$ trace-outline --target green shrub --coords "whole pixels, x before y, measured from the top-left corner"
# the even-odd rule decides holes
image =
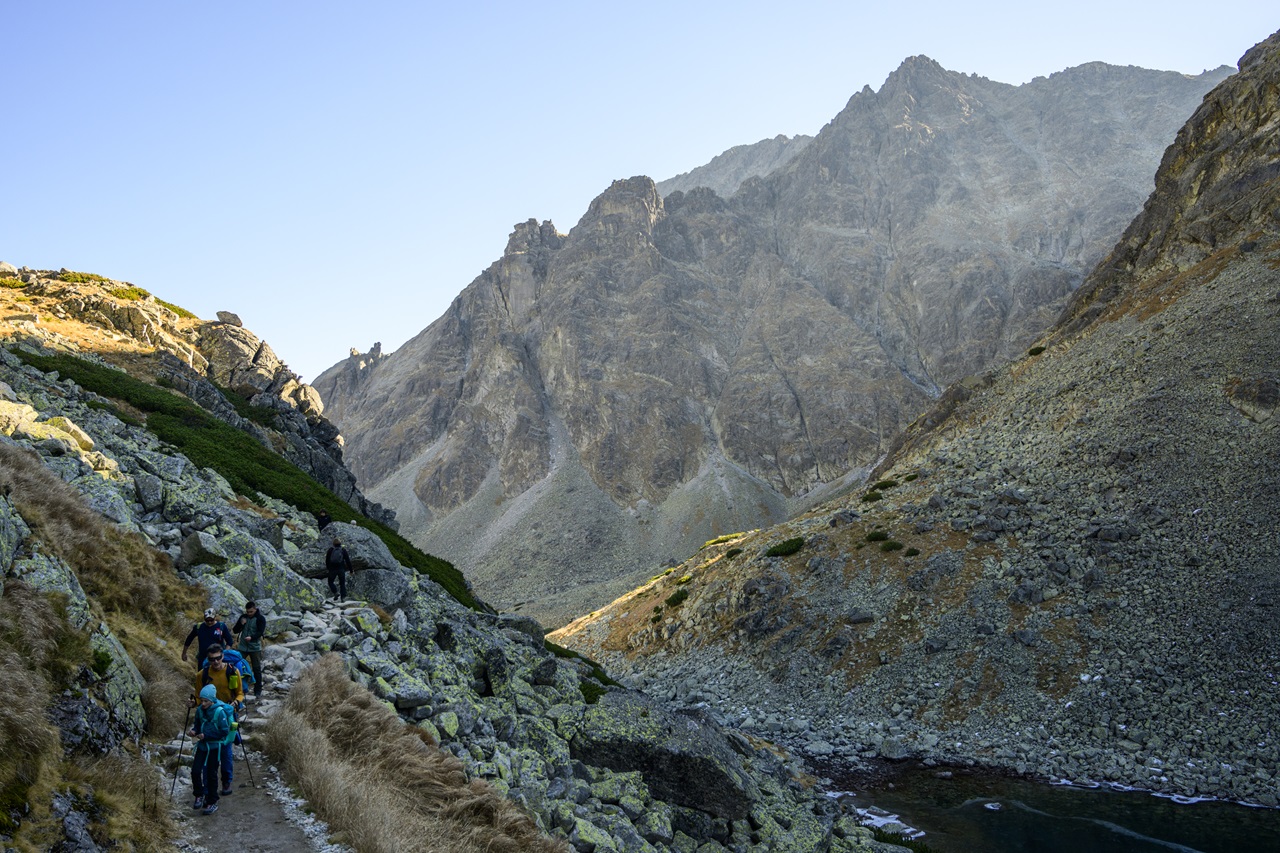
[[[136,301],[144,299],[152,295],[146,290],[140,287],[129,285],[131,286],[112,288],[107,291],[112,296],[116,298],[128,301]]]
[[[1037,356],[1043,353],[1047,348],[1043,346],[1034,346],[1028,350],[1028,356]]]
[[[191,319],[195,319],[197,315],[175,304],[156,298],[156,303],[168,309],[182,318]]]
[[[277,429],[277,416],[275,411],[269,407],[252,404],[244,395],[223,387],[214,383],[217,388],[232,405],[240,416],[255,423],[270,429]]]
[[[689,591],[683,588],[678,590],[670,596],[665,599],[665,604],[671,608],[679,607],[689,596]]]
[[[650,623],[656,624],[660,622],[663,618],[661,612],[655,612],[650,618]]]
[[[723,556],[726,559],[730,560],[734,558],[743,552],[743,548],[736,547],[727,550]]]
[[[887,531],[881,530],[873,530],[866,534],[865,538],[869,542],[885,541],[885,540],[889,539],[889,535]]]
[[[688,583],[692,581],[693,577],[690,573],[677,579],[675,582],[678,585],[683,585]]]
[[[764,554],[768,557],[777,557],[788,556],[797,553],[804,546],[804,539],[801,537],[795,537],[776,544],[769,548]]]
[[[904,548],[903,543],[893,540],[888,540],[880,543],[880,550],[884,552],[891,552],[900,550]]]
[[[886,490],[897,487],[899,485],[898,481],[891,479],[884,479],[886,480],[881,480],[871,486],[871,490]]]
[[[596,704],[600,698],[608,692],[606,688],[593,681],[584,679],[579,682],[579,688],[584,700],[585,704]]]
[[[110,653],[102,649],[93,651],[91,668],[100,677],[105,677],[113,662],[113,659]]]
[[[15,277],[0,277],[0,287],[8,289],[21,289],[27,287],[27,283]]]
[[[905,482],[912,482],[918,479],[919,475],[916,473],[910,473],[903,478]]]
[[[88,283],[109,281],[106,277],[97,274],[71,271],[64,271],[59,274],[59,279],[65,282],[74,283]]]
[[[873,502],[883,500],[883,494],[878,491],[870,491],[862,496],[861,501],[864,502]]]
[[[921,552],[919,548],[911,547],[906,549],[902,554],[906,557],[913,557],[919,555]]]
[[[469,592],[462,574],[451,563],[419,550],[395,531],[359,513],[288,460],[263,446],[252,436],[218,420],[186,398],[131,377],[124,372],[65,355],[41,356],[18,350],[14,353],[43,372],[55,371],[102,396],[124,401],[147,414],[147,428],[163,441],[175,447],[199,467],[210,467],[223,476],[237,492],[250,497],[259,492],[314,514],[325,509],[335,521],[357,522],[380,537],[399,563],[427,575],[467,607],[479,610],[484,608]]]

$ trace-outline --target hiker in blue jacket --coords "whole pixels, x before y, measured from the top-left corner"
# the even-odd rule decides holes
[[[204,815],[211,815],[217,812],[219,796],[218,783],[222,748],[234,739],[234,731],[232,727],[233,715],[231,707],[217,699],[215,685],[207,684],[201,690],[192,728],[188,733],[196,742],[192,767],[192,787],[195,798],[193,808],[203,810]]]

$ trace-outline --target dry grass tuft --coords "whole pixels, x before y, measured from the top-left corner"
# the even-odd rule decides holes
[[[566,853],[568,845],[542,835],[533,819],[480,780],[468,781],[463,765],[454,756],[426,744],[419,733],[348,676],[340,657],[330,654],[309,668],[292,689],[284,708],[271,718],[264,731],[266,751],[282,765],[294,784],[315,809],[357,849],[377,853],[411,849],[431,853]]]
[[[190,680],[170,661],[152,651],[144,649],[130,654],[146,683],[142,693],[142,699],[147,718],[147,732],[150,737],[168,738],[180,733],[184,724],[186,711],[186,701],[192,690]]]
[[[177,835],[169,807],[168,793],[158,769],[140,757],[127,752],[117,751],[101,757],[78,756],[65,770],[66,781],[92,798],[98,820],[90,826],[91,835],[103,847],[133,849],[139,851],[165,851],[173,849],[167,840]]]
[[[0,445],[0,484],[42,545],[73,568],[83,587],[108,613],[128,613],[158,624],[167,624],[175,608],[197,612],[203,605],[205,593],[180,581],[167,555],[151,547],[140,535],[121,530],[87,506],[78,492],[47,469],[36,454],[7,445]]]

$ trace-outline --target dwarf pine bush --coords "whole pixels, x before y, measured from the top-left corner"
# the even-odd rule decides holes
[[[804,539],[801,537],[795,537],[783,541],[772,546],[765,552],[765,556],[770,557],[775,557],[788,556],[797,553],[804,546]]]

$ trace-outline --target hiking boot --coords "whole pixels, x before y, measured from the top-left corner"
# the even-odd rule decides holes
[[[215,813],[218,809],[217,803],[212,803],[204,808],[202,811],[202,815],[211,815]]]
[[[232,794],[234,789],[229,785],[225,785],[220,791],[220,796],[228,796]]]
[[[204,796],[196,796],[193,805],[193,810],[200,810],[204,805]]]

